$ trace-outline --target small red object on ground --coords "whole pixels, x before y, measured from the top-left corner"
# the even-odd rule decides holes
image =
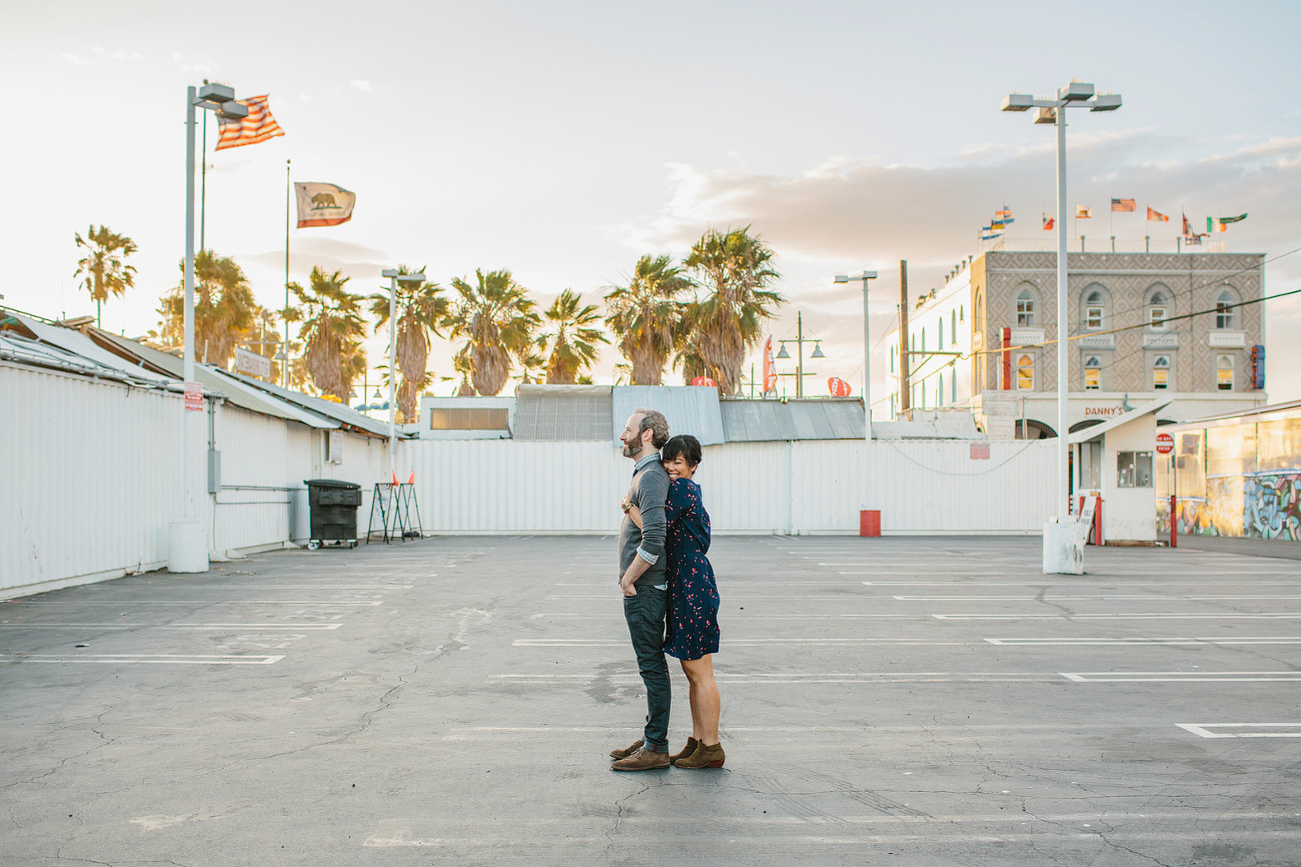
[[[860,510],[860,537],[879,537],[881,534],[880,510]]]

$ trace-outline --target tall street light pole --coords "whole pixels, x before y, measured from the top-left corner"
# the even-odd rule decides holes
[[[1057,315],[1058,377],[1058,481],[1056,501],[1063,522],[1071,512],[1069,497],[1069,455],[1067,414],[1068,404],[1068,328],[1066,227],[1067,223],[1066,108],[1086,107],[1093,111],[1114,111],[1122,106],[1121,94],[1096,94],[1092,83],[1072,82],[1057,90],[1053,98],[1037,98],[1031,94],[1011,93],[1003,98],[1001,111],[1022,112],[1035,109],[1034,124],[1054,124],[1056,128],[1057,184]],[[1049,537],[1045,533],[1045,569],[1049,561]]]
[[[849,275],[837,275],[833,278],[835,283],[847,283],[851,281],[861,281],[863,298],[864,367],[865,441],[870,445],[872,437],[871,416],[871,406],[870,339],[868,295],[869,285],[868,281],[877,278],[877,272],[864,270],[857,274]]]
[[[205,572],[208,568],[208,542],[204,525],[198,518],[198,447],[195,439],[199,430],[194,413],[202,410],[201,387],[195,382],[194,333],[194,270],[196,107],[215,111],[225,119],[241,120],[247,117],[248,108],[236,102],[233,88],[217,84],[205,84],[202,88],[188,87],[186,101],[186,143],[184,303],[184,356],[183,373],[186,396],[183,400],[182,449],[183,499],[182,520],[169,526],[168,565],[171,572]],[[195,393],[200,395],[198,407],[190,405]]]
[[[396,465],[395,393],[396,385],[396,322],[398,317],[397,304],[397,285],[398,281],[420,284],[426,280],[425,273],[405,274],[398,269],[384,269],[381,275],[391,279],[389,316],[390,324],[389,369],[389,407],[388,411],[389,433],[389,467],[391,477],[395,477]]]

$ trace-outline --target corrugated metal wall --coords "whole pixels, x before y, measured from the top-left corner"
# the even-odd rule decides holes
[[[971,443],[932,441],[904,442],[877,441],[872,444],[870,469],[865,457],[865,443],[854,441],[809,441],[801,442],[735,443],[707,447],[696,479],[702,486],[715,533],[858,533],[860,509],[880,509],[885,533],[1038,533],[1051,509],[1055,454],[1050,442],[989,443],[989,459],[971,459]],[[403,444],[416,468],[417,490],[426,533],[615,532],[621,516],[616,508],[632,465],[605,443],[523,443],[508,441],[419,441]]]
[[[87,576],[157,568],[167,560],[167,526],[180,511],[179,396],[50,371],[0,364],[0,566],[0,589]]]

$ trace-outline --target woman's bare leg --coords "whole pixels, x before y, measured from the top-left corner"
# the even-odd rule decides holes
[[[693,735],[702,745],[713,746],[719,743],[718,729],[721,701],[712,666],[712,655],[707,654],[698,660],[682,660],[681,665],[689,683],[689,699],[693,722]]]

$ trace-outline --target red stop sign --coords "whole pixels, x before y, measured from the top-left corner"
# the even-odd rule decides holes
[[[1172,435],[1165,433],[1158,433],[1156,437],[1156,451],[1160,454],[1164,455],[1169,454],[1174,450],[1174,439]]]

